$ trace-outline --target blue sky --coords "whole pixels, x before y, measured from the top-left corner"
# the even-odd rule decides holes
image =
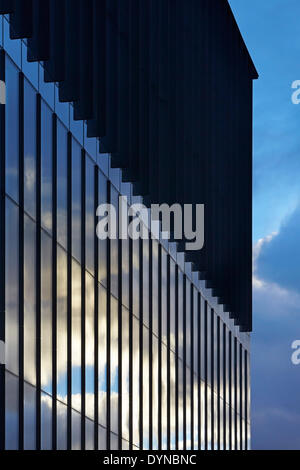
[[[228,0],[260,76],[254,87],[254,221],[253,234],[254,256],[254,298],[253,302],[254,328],[252,336],[252,448],[257,449],[300,449],[300,367],[291,363],[291,343],[296,339],[300,339],[300,252],[299,248],[300,234],[300,105],[291,104],[292,82],[300,79],[300,0]]]

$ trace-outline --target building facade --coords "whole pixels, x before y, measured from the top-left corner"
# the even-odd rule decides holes
[[[96,234],[96,207],[109,201],[118,211],[119,195],[126,195],[129,203],[144,201],[138,193],[134,178],[129,177],[125,168],[117,168],[118,158],[105,139],[90,136],[87,119],[80,119],[75,104],[60,101],[59,81],[47,80],[48,67],[41,61],[27,60],[31,53],[26,33],[12,39],[11,25],[13,13],[0,18],[0,78],[1,82],[0,155],[1,194],[0,211],[0,290],[0,327],[1,353],[0,378],[0,444],[2,449],[112,449],[195,449],[250,449],[250,336],[245,317],[238,317],[211,285],[211,279],[195,268],[198,261],[187,256],[176,243],[163,239],[159,223],[147,228],[150,234],[149,240],[99,240]]]

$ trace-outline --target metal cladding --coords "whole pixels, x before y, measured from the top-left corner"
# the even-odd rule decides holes
[[[0,0],[0,14],[10,14],[10,38],[27,38],[29,61],[44,61],[46,81],[59,82],[59,99],[74,102],[74,118],[87,121],[88,136],[100,138],[100,151],[112,154],[112,165],[123,169],[123,180],[132,182],[135,194],[143,196],[146,204],[156,203],[205,204],[205,246],[201,251],[186,252],[186,258],[226,307],[243,331],[251,331],[252,283],[252,81],[258,76],[239,31],[227,0]]]

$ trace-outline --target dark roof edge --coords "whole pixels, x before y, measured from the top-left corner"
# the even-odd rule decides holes
[[[229,0],[226,0],[226,3],[228,6],[229,11],[237,31],[240,37],[242,46],[247,57],[249,62],[249,66],[251,74],[251,78],[254,79],[258,79],[259,75],[248,49],[245,42],[237,22],[231,7],[229,3]]]

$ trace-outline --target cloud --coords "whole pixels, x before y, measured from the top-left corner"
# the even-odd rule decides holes
[[[263,279],[269,283],[275,283],[286,289],[300,292],[300,252],[299,248],[300,230],[300,206],[298,206],[294,212],[284,221],[278,233],[257,243],[254,252],[257,251],[256,266],[256,277]]]
[[[273,233],[261,239],[253,247],[253,280],[254,294],[253,301],[254,329],[252,337],[252,447],[256,449],[300,449],[300,432],[299,428],[300,414],[300,404],[297,391],[300,386],[300,367],[294,366],[291,361],[292,350],[291,345],[294,340],[300,338],[299,316],[300,312],[300,297],[299,284],[292,276],[300,276],[297,271],[299,260],[297,243],[300,233],[300,211],[298,208],[285,222],[278,232]]]

